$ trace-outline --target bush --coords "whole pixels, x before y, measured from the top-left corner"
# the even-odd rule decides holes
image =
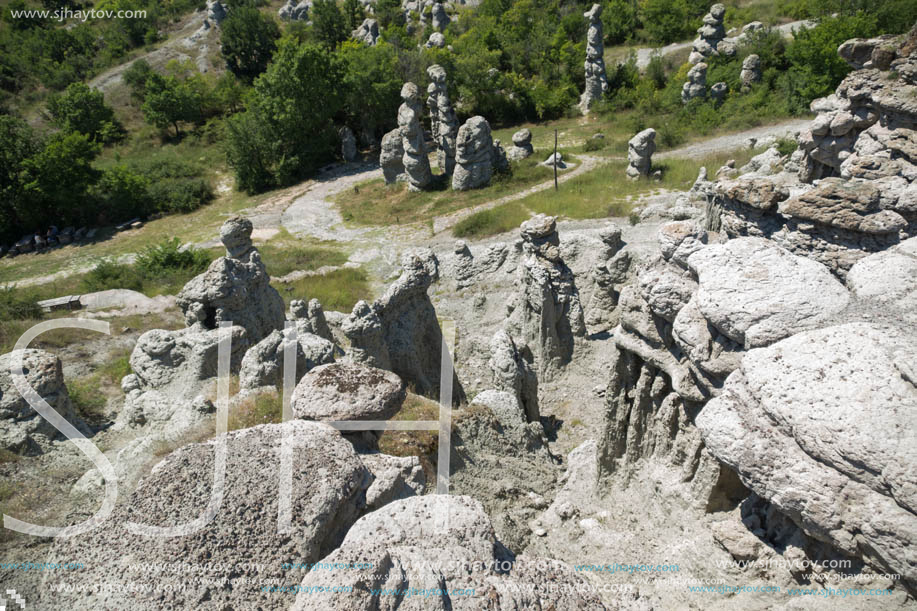
[[[17,320],[38,319],[42,317],[42,313],[41,309],[37,304],[37,299],[33,293],[9,286],[0,287],[0,320]]]
[[[180,240],[174,236],[171,240],[167,239],[154,246],[149,246],[138,254],[135,263],[137,269],[145,278],[154,278],[165,273],[177,270],[187,270],[196,274],[206,269],[210,262],[210,256],[206,252],[191,246],[183,250]]]
[[[154,202],[158,211],[166,213],[186,213],[194,211],[213,199],[213,192],[208,182],[199,178],[182,178],[178,179],[168,179],[153,183],[149,189],[150,196]]]
[[[280,36],[280,31],[276,23],[271,17],[264,15],[252,6],[243,6],[230,11],[221,28],[221,52],[228,69],[235,75],[249,83],[266,70],[276,49],[276,41]]]
[[[131,170],[124,165],[113,167],[104,171],[99,181],[93,188],[93,192],[100,206],[103,216],[110,222],[117,222],[148,215],[154,210],[154,201],[150,193],[150,180],[146,177]]]
[[[143,291],[143,283],[142,279],[131,265],[120,263],[107,259],[102,261],[83,277],[81,281],[81,288],[83,292],[88,293],[114,289],[126,289],[138,291]]]
[[[105,104],[102,92],[92,89],[84,83],[73,83],[62,93],[49,96],[48,109],[54,124],[65,132],[77,132],[85,134],[95,141],[106,143],[121,139],[125,131],[115,117],[113,109]]]

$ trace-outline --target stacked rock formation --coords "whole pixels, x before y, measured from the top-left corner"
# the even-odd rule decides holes
[[[508,173],[510,169],[510,165],[508,160],[506,151],[503,147],[499,139],[494,139],[493,141],[492,158],[493,168],[496,173]]]
[[[618,308],[621,290],[629,278],[632,259],[630,252],[625,246],[621,237],[621,229],[613,223],[601,230],[599,237],[602,243],[602,250],[591,273],[591,277],[595,286],[589,306],[586,308],[585,321],[591,332],[602,332],[613,328],[619,323],[619,313]]]
[[[352,38],[369,46],[375,46],[378,42],[380,34],[379,25],[376,19],[366,18],[358,28],[352,31],[351,36]]]
[[[431,9],[431,24],[434,29],[439,32],[443,32],[449,24],[451,20],[445,9],[445,5],[440,2],[433,2]]]
[[[545,380],[550,380],[572,359],[575,338],[585,336],[584,316],[573,274],[561,258],[559,238],[556,228],[556,218],[539,214],[521,225],[523,256],[519,266],[517,282],[520,290],[508,308],[510,312],[506,323],[508,331],[531,349],[538,363],[538,370]]]
[[[914,169],[917,164],[913,131],[917,126],[917,112],[912,101],[917,90],[917,34],[913,29],[907,38],[854,39],[839,47],[839,55],[857,70],[850,73],[832,95],[812,102],[811,107],[818,115],[809,129],[800,136],[800,147],[806,155],[800,177],[807,182],[828,176],[877,180],[887,194],[882,198],[903,200],[904,212],[913,207],[906,202],[914,202]],[[888,202],[882,208],[895,209],[896,204]],[[903,192],[912,188],[909,196]]]
[[[458,128],[458,120],[449,97],[446,81],[446,72],[440,65],[436,64],[426,69],[431,82],[428,87],[428,96],[427,101],[430,112],[431,122],[431,132],[437,147],[437,157],[438,165],[445,175],[450,176],[454,173],[456,142]]]
[[[697,30],[698,38],[694,40],[692,52],[689,56],[689,63],[698,64],[706,57],[717,55],[720,47],[726,37],[723,21],[726,9],[723,4],[718,3],[711,6],[710,10],[703,18],[703,25]],[[726,45],[722,45],[725,52]]]
[[[404,152],[402,159],[410,191],[420,191],[429,187],[433,179],[424,140],[424,132],[421,122],[422,112],[418,87],[413,83],[408,82],[402,87],[401,96],[403,102],[399,108],[398,115],[398,126]]]
[[[456,141],[456,162],[452,182],[453,189],[459,191],[477,188],[485,186],[489,183],[493,173],[493,144],[490,125],[483,116],[474,116],[467,120],[458,130]]]
[[[350,316],[342,323],[342,330],[351,342],[350,360],[394,372],[415,388],[417,393],[438,399],[442,358],[442,334],[433,305],[427,293],[428,288],[439,276],[438,261],[430,249],[417,249],[406,252],[402,258],[403,273],[389,288],[383,296],[370,305],[363,301],[357,302]],[[453,396],[455,401],[459,401],[465,396],[457,377],[453,375]]]
[[[226,7],[218,0],[208,0],[206,5],[207,9],[207,19],[212,22],[218,25],[227,17],[228,12]]]
[[[743,89],[748,89],[754,84],[760,82],[762,77],[761,68],[761,62],[760,57],[756,54],[751,54],[743,60],[742,68],[740,74],[740,78]]]
[[[603,26],[601,20],[602,4],[593,4],[590,10],[584,13],[584,18],[588,20],[586,52],[587,56],[584,64],[585,74],[585,89],[580,99],[580,108],[583,113],[588,112],[589,108],[606,93],[608,86],[604,61]]]
[[[512,138],[513,146],[507,150],[507,156],[510,161],[519,161],[528,157],[534,153],[534,149],[531,143],[532,136],[531,131],[527,128],[523,128],[513,134]]]
[[[656,131],[651,128],[647,128],[634,136],[628,143],[628,166],[626,170],[626,174],[630,179],[635,180],[642,176],[649,176],[652,165],[651,157],[656,148],[655,141]]]
[[[383,171],[384,180],[386,184],[393,184],[397,182],[407,180],[403,158],[405,154],[403,146],[401,133],[399,129],[395,128],[383,136],[380,148],[380,165]]]
[[[693,66],[687,74],[687,80],[683,85],[681,96],[682,103],[685,104],[694,99],[702,99],[706,97],[706,81],[707,63],[700,62]]]
[[[766,236],[794,253],[815,258],[842,278],[859,259],[897,244],[900,240],[917,235],[917,158],[914,133],[917,126],[917,110],[910,101],[917,93],[917,27],[906,37],[851,41],[841,46],[842,57],[849,57],[855,67],[865,61],[896,71],[900,76],[894,80],[877,67],[853,71],[830,97],[812,102],[819,115],[799,138],[800,148],[790,160],[800,168],[798,178],[785,172],[771,178],[748,175],[714,184],[710,200],[716,211],[708,220],[718,220],[726,236]],[[816,187],[806,183],[819,178]]]

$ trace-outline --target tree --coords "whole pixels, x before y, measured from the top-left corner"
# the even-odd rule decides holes
[[[24,163],[38,151],[39,143],[31,127],[23,120],[7,115],[0,115],[0,241],[13,240],[21,237],[21,231],[24,231],[18,210],[22,208]]]
[[[84,83],[71,83],[64,92],[50,96],[48,103],[48,109],[54,124],[65,132],[79,132],[88,135],[92,141],[109,142],[118,139],[123,133],[123,128],[115,117],[113,109],[105,104],[104,97],[100,91],[92,89]]]
[[[362,23],[365,17],[365,11],[360,0],[344,0],[343,5],[343,12],[347,29],[350,31],[356,30]]]
[[[308,43],[301,43],[289,36],[280,40],[274,60],[266,72],[257,79],[246,111],[235,116],[229,121],[227,158],[230,165],[235,169],[239,187],[249,192],[257,192],[271,187],[290,184],[303,177],[332,156],[336,142],[332,118],[342,107],[341,85],[343,71],[337,58],[324,48]]]
[[[634,36],[639,22],[637,7],[635,0],[606,0],[601,17],[606,43],[614,45],[624,43]]]
[[[266,70],[276,49],[276,41],[280,36],[280,30],[275,21],[251,6],[243,6],[230,11],[221,25],[221,52],[229,70],[241,79],[249,83]]]
[[[313,26],[317,38],[330,50],[335,49],[338,45],[349,37],[346,20],[334,0],[316,0],[313,6]]]
[[[101,173],[91,165],[101,150],[101,144],[92,142],[86,134],[73,132],[66,134],[60,133],[50,137],[43,148],[23,163],[23,172],[25,176],[24,195],[18,215],[23,224],[31,228],[45,226],[54,222],[65,224],[77,224],[82,221],[93,221],[89,191]]]
[[[693,30],[685,0],[647,0],[643,6],[642,19],[645,30],[653,42],[664,44],[669,44],[689,35]]]
[[[148,78],[145,88],[145,99],[142,108],[146,121],[162,129],[167,129],[170,125],[174,128],[176,137],[181,136],[179,122],[195,122],[200,120],[201,101],[199,92],[190,84],[173,76],[168,76],[153,72]]]
[[[131,90],[131,97],[137,102],[142,104],[144,100],[145,94],[146,82],[152,72],[152,68],[147,61],[141,58],[133,62],[123,73],[122,78]]]
[[[383,132],[394,127],[398,108],[401,102],[400,91],[403,82],[398,73],[398,56],[395,50],[389,43],[381,42],[373,47],[352,41],[346,41],[337,54],[344,63],[344,105],[348,123],[354,126],[359,125],[363,133],[380,137]]]

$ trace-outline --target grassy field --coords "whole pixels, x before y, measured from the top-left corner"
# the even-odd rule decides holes
[[[259,247],[260,254],[269,274],[273,277],[282,277],[294,271],[305,270],[309,271],[316,270],[325,266],[337,266],[345,264],[348,259],[347,254],[342,251],[333,243],[309,243],[288,233],[285,229],[281,228],[278,234]]]
[[[725,152],[694,159],[669,158],[654,164],[654,169],[662,170],[662,179],[657,182],[650,179],[630,180],[625,177],[626,161],[613,161],[564,183],[558,191],[551,189],[538,192],[519,200],[476,213],[464,219],[452,229],[455,237],[482,238],[514,229],[532,214],[541,213],[572,219],[583,219],[613,217],[627,217],[636,204],[637,198],[669,190],[686,190],[693,184],[702,165],[712,173],[730,159],[735,159],[738,168],[761,150],[742,150]]]
[[[353,189],[338,194],[334,199],[345,221],[358,225],[380,226],[403,224],[429,220],[435,217],[480,204],[512,194],[552,179],[552,170],[537,164],[544,160],[534,156],[513,165],[513,172],[511,176],[496,175],[488,187],[460,192],[453,191],[450,186],[443,184],[439,189],[425,192],[411,192],[404,183],[386,186],[383,180],[378,179],[355,185]],[[575,158],[569,152],[564,158],[575,162]]]
[[[272,284],[279,292],[287,305],[294,299],[309,300],[315,297],[320,301],[324,309],[342,312],[350,312],[357,301],[362,300],[372,301],[373,297],[367,273],[363,269],[341,268],[322,275],[306,276],[290,282],[273,282]]]

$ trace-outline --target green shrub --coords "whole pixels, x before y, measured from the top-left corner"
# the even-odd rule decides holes
[[[0,320],[15,320],[38,319],[42,317],[42,312],[40,308],[37,304],[37,298],[33,293],[27,290],[18,289],[12,286],[7,285],[0,288]]]
[[[83,419],[93,423],[98,423],[104,419],[104,410],[107,404],[107,400],[101,390],[98,377],[92,376],[84,379],[77,379],[68,381],[67,386],[71,402],[75,410]]]
[[[85,275],[81,281],[81,290],[86,293],[115,289],[126,289],[138,291],[143,291],[143,280],[137,273],[133,266],[106,259],[97,264],[92,270]]]
[[[585,142],[582,148],[584,152],[588,152],[597,151],[602,149],[606,147],[606,142],[604,138],[588,138]]]
[[[175,237],[170,240],[166,239],[154,246],[149,246],[138,254],[135,263],[136,268],[144,278],[153,278],[177,270],[186,270],[195,274],[199,273],[206,269],[211,260],[208,253],[192,246],[183,250],[179,238]]]
[[[790,138],[780,138],[777,142],[777,148],[780,154],[784,156],[792,154],[798,147],[797,143],[794,139]]]
[[[165,179],[151,184],[149,188],[149,194],[158,211],[166,213],[186,213],[194,211],[212,200],[214,195],[209,183],[201,178],[181,178],[179,179]]]

